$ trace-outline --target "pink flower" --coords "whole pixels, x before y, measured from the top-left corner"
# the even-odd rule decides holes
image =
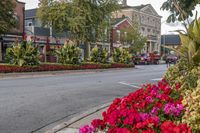
[[[151,109],[151,114],[157,115],[159,110],[159,108],[155,107],[153,107],[152,111]]]
[[[152,103],[153,102],[153,98],[151,96],[147,96],[149,97],[146,97],[146,101],[149,103]]]
[[[170,115],[179,116],[180,115],[184,108],[182,104],[177,104],[175,107],[175,104],[171,103],[167,103],[164,108],[165,115],[166,114]]]
[[[144,121],[149,118],[149,114],[145,113],[140,113],[141,120]]]
[[[87,125],[84,126],[79,129],[79,133],[94,133],[95,130],[94,127]]]

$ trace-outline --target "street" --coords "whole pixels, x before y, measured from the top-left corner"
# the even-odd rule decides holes
[[[113,70],[98,72],[92,72],[88,73],[59,75],[51,77],[25,78],[27,79],[12,79],[0,80],[0,133],[19,133],[44,132],[44,130],[55,125],[68,120],[73,117],[88,110],[89,109],[94,107],[111,101],[117,97],[122,97],[135,90],[140,87],[144,83],[155,82],[161,78],[167,69],[165,65],[147,65],[145,66],[141,65],[135,67],[137,68]]]

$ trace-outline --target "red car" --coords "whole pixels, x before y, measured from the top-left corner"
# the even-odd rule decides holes
[[[159,64],[160,56],[152,53],[148,54],[141,54],[136,56],[134,60],[135,62],[135,64]]]

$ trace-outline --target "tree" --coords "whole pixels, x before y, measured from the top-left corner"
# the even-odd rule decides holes
[[[124,33],[124,37],[123,35],[121,42],[124,43],[126,43],[130,45],[130,47],[131,53],[135,53],[139,52],[143,49],[146,42],[147,42],[147,38],[142,35],[141,34],[139,31],[138,26],[136,25],[133,27],[131,27],[123,29],[122,32]]]
[[[176,20],[180,21],[184,21],[185,20],[189,17],[193,16],[193,15],[192,11],[194,10],[196,5],[199,4],[200,4],[200,0],[166,0],[168,1],[164,2],[161,8],[163,10],[165,10],[170,11],[171,15],[168,17],[167,22],[175,22]]]
[[[72,33],[72,37],[78,42],[84,42],[87,46],[92,42],[96,42],[97,39],[102,33],[100,28],[102,24],[111,13],[119,8],[118,0],[107,1],[106,3],[102,3],[101,0],[73,0],[69,1],[57,0],[40,0],[40,4],[38,12],[38,16],[42,21],[44,26],[45,25],[49,25],[53,27],[53,29],[54,29],[60,32],[67,30],[71,32]]]
[[[14,12],[15,4],[16,3],[12,1],[14,0],[0,0],[0,35],[9,31],[10,29],[15,27],[17,23],[16,20]]]

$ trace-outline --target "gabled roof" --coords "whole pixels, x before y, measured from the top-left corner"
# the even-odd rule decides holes
[[[23,4],[24,4],[26,3],[18,0],[14,0],[17,2]]]
[[[25,10],[25,19],[30,18],[35,18],[36,16],[37,8],[35,8],[33,9]]]
[[[148,3],[147,5],[145,5],[133,6],[133,8],[136,8],[134,9],[140,10],[145,7],[149,5]]]
[[[133,8],[134,9],[140,10],[145,7],[149,5],[148,3],[147,5],[143,5],[135,6],[131,6],[125,5],[127,6],[122,6],[121,9]]]
[[[179,35],[162,35],[161,38],[161,45],[180,45],[181,43],[181,41]]]
[[[150,12],[146,11],[146,13],[150,14],[152,12],[157,16],[162,17],[159,15],[158,14],[151,4],[147,4],[143,5],[144,4],[137,6],[127,6],[129,5],[125,6],[122,6],[121,9],[134,9],[140,11],[145,12],[146,9],[147,11],[148,7],[151,11]]]
[[[126,18],[116,18],[112,19],[112,23],[111,21],[112,25],[115,25],[119,23],[125,19]]]
[[[121,17],[123,18],[113,18],[111,21],[112,26],[114,27],[124,22],[124,21],[128,21],[130,24],[131,25],[132,25],[131,22],[130,18],[126,17]]]

